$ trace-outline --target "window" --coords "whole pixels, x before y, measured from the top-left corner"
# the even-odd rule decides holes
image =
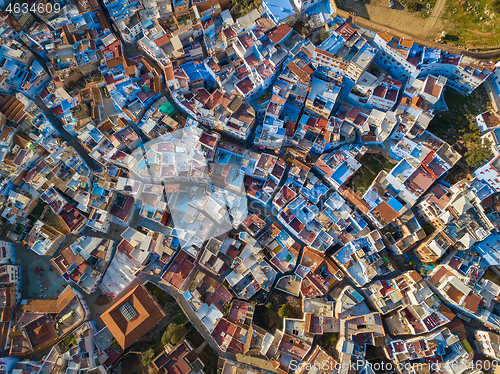
[[[125,319],[129,322],[137,316],[138,314],[131,304],[128,302],[121,307],[120,306],[120,311]]]

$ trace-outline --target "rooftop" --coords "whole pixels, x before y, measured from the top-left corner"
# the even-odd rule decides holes
[[[121,297],[107,310],[100,317],[123,349],[127,348],[141,337],[161,320],[165,317],[165,313],[155,301],[147,289],[142,285],[138,285]]]

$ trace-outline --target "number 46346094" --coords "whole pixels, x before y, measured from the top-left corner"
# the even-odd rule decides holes
[[[55,4],[39,2],[40,3],[27,4],[29,3],[9,3],[5,9],[6,12],[11,13],[27,13],[29,12],[41,14],[49,14],[53,12],[51,11],[59,12],[61,7],[60,4],[56,3]]]

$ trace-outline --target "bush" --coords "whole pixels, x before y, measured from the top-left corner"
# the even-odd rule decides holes
[[[143,366],[148,366],[152,361],[154,357],[154,350],[153,348],[149,348],[148,350],[142,352],[142,360]]]
[[[418,11],[419,5],[416,1],[410,1],[406,3],[406,5],[409,11]]]
[[[227,318],[231,309],[231,304],[229,303],[224,303],[223,308],[224,308],[224,312],[223,314],[224,318]]]
[[[291,312],[291,311],[290,307],[286,304],[282,304],[279,309],[278,312],[278,316],[282,318],[288,318]]]
[[[118,342],[114,337],[112,341],[112,346],[117,349],[121,350],[122,348]]]
[[[495,13],[500,14],[500,0],[493,0],[493,2],[491,4],[491,8]]]
[[[427,223],[423,225],[423,229],[425,233],[427,236],[432,234],[435,230],[434,226],[428,223]]]
[[[183,325],[177,325],[173,323],[171,323],[167,328],[164,333],[161,339],[162,344],[166,345],[166,344],[170,343],[174,345],[178,342],[185,333],[186,331]]]

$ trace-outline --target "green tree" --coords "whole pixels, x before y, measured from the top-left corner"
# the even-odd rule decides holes
[[[467,163],[471,168],[475,169],[480,166],[486,161],[490,159],[493,155],[491,151],[491,142],[487,139],[481,139],[481,134],[477,124],[475,121],[470,121],[468,127],[468,131],[462,136],[462,140],[467,150],[464,155]]]
[[[289,305],[285,304],[282,304],[279,309],[278,312],[278,316],[281,318],[285,318],[289,317],[291,313],[291,309],[290,309]]]
[[[178,342],[185,333],[186,331],[183,325],[179,325],[172,323],[167,327],[161,339],[162,344],[166,345],[166,344],[170,343],[174,345]]]
[[[334,333],[326,333],[328,334],[324,334],[319,338],[318,343],[322,348],[329,349],[335,347],[336,344],[338,340],[338,334]]]
[[[271,302],[267,302],[265,305],[266,309],[265,313],[267,316],[271,316],[273,312],[272,304]]]
[[[148,366],[152,361],[154,357],[154,349],[152,348],[150,348],[145,351],[142,352],[142,360],[143,366]]]
[[[327,39],[329,35],[327,31],[325,29],[321,29],[316,36],[316,43],[314,44],[318,45],[320,44]]]
[[[424,224],[423,229],[426,235],[431,235],[435,230],[434,226],[430,225],[432,224],[426,223],[428,224]]]
[[[480,166],[485,162],[491,159],[493,155],[491,151],[491,144],[489,140],[485,139],[478,139],[478,141],[474,143],[469,143],[468,148],[465,154],[465,159],[468,165],[475,169]]]

